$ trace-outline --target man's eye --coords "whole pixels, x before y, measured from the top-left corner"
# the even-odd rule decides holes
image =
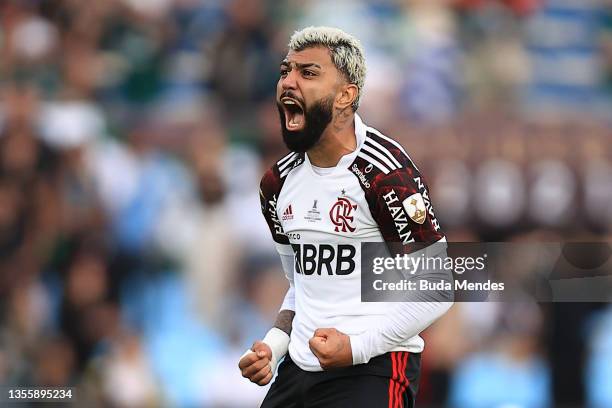
[[[305,70],[304,72],[303,70],[303,75],[306,76],[315,76],[315,73],[313,71]]]
[[[280,71],[280,75],[281,77],[285,77],[288,73],[288,70],[286,69],[281,69]]]

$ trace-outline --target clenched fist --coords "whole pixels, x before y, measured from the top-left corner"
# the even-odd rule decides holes
[[[261,386],[268,384],[272,379],[274,374],[271,367],[272,351],[268,345],[260,341],[254,341],[250,354],[247,352],[240,360],[238,365],[241,371],[242,376]]]
[[[333,328],[320,328],[315,331],[313,336],[309,341],[309,347],[313,353],[318,359],[322,368],[326,369],[350,366],[353,364],[352,351],[349,336]]]

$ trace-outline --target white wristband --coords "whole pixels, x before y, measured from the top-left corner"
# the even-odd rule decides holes
[[[262,341],[262,342],[267,344],[270,348],[272,352],[272,359],[270,363],[271,371],[274,375],[279,360],[287,353],[288,347],[290,340],[290,336],[283,331],[275,327],[271,328],[265,336]],[[240,360],[249,354],[255,352],[249,348],[240,358]]]
[[[290,336],[286,333],[278,328],[274,327],[270,329],[263,339],[262,342],[266,343],[271,349],[272,353],[271,370],[274,374],[279,360],[287,353],[290,340]]]

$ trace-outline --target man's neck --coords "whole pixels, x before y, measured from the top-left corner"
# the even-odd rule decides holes
[[[319,141],[316,146],[307,151],[309,160],[314,166],[321,167],[335,167],[338,163],[341,157],[354,151],[357,147],[357,143],[355,133],[355,123],[354,119],[355,115],[351,108],[336,114],[329,125],[325,129]]]

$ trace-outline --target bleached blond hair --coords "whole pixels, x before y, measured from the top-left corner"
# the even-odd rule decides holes
[[[357,95],[352,104],[352,110],[356,111],[359,105],[365,80],[366,70],[364,52],[361,44],[358,39],[347,33],[337,28],[321,26],[317,27],[311,26],[295,32],[291,37],[288,45],[289,49],[298,52],[310,47],[321,46],[328,48],[330,51],[332,61],[336,68],[344,74],[349,83],[356,85],[358,89]]]

